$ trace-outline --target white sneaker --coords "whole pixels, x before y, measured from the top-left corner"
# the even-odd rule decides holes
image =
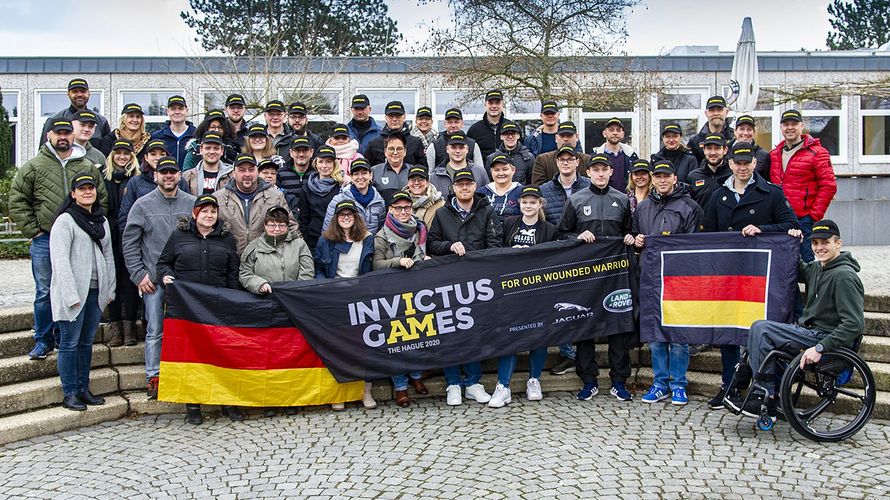
[[[492,408],[499,408],[511,403],[511,393],[510,389],[498,383],[487,405]]]
[[[466,397],[475,399],[476,402],[481,403],[486,403],[490,401],[491,397],[485,390],[483,385],[478,383],[465,388]]]
[[[345,410],[345,403],[333,403],[331,406],[332,410],[337,411],[341,411]]]
[[[447,405],[453,406],[462,405],[462,400],[461,387],[458,385],[449,385],[446,389],[446,401]]]
[[[371,392],[372,386],[372,382],[365,382],[364,387],[364,391],[362,401],[365,409],[371,409],[376,408],[377,404],[373,398]]]
[[[527,390],[526,392],[528,401],[539,401],[543,399],[541,386],[539,380],[536,378],[530,378],[527,382]]]

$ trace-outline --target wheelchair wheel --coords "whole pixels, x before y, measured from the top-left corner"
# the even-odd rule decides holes
[[[799,366],[802,353],[789,363],[782,379],[779,391],[782,412],[789,423],[797,432],[809,439],[820,442],[840,441],[851,437],[865,425],[873,412],[876,402],[876,386],[874,377],[868,365],[854,352],[845,348],[839,348],[823,354],[819,363],[807,366],[803,371]]]

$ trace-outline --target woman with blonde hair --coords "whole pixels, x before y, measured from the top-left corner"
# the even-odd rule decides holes
[[[638,204],[647,198],[653,187],[651,171],[649,162],[644,159],[639,159],[633,162],[625,193],[629,197],[631,213],[632,215]]]
[[[279,157],[272,141],[268,136],[266,126],[262,124],[253,124],[248,129],[246,140],[242,149],[242,153],[253,155],[258,164],[262,159]]]
[[[146,152],[145,147],[151,139],[150,133],[146,131],[143,108],[137,103],[129,103],[124,106],[122,110],[119,122],[119,126],[112,131],[112,133],[103,137],[98,148],[106,156],[111,154],[115,142],[119,140],[124,140],[129,141],[138,160],[137,164],[141,162]]]

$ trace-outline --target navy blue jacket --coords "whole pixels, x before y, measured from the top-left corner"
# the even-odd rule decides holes
[[[331,278],[337,278],[336,273],[340,255],[348,252],[353,244],[348,242],[334,243],[320,236],[316,246],[314,259],[315,261],[316,279]],[[360,262],[359,275],[372,271],[372,263],[374,251],[374,235],[369,235],[362,241],[362,250],[360,256]]]
[[[746,226],[752,224],[756,226],[763,232],[786,232],[790,229],[799,229],[798,220],[784,194],[781,187],[771,184],[755,173],[755,183],[748,186],[738,202],[735,198],[735,194],[723,184],[713,192],[705,214],[704,230],[709,232],[724,231],[740,231]]]
[[[559,173],[553,179],[540,186],[541,191],[545,201],[544,209],[546,220],[552,224],[557,224],[561,218],[568,198],[564,189],[559,182]],[[590,186],[591,182],[589,178],[578,175],[570,188],[572,194]]]
[[[347,126],[350,138],[357,140],[359,144],[358,153],[365,155],[372,140],[379,136],[381,129],[380,127],[372,117],[369,116],[370,126],[362,136],[354,124],[355,120],[353,119],[348,122]]]
[[[165,144],[168,154],[175,157],[178,165],[181,167],[184,162],[186,154],[186,147],[195,134],[196,128],[191,122],[186,121],[187,128],[183,135],[177,137],[172,131],[170,127],[170,121],[167,121],[164,127],[151,134],[151,140],[157,139],[162,140]]]

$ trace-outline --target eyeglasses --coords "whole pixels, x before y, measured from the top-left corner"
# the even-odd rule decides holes
[[[336,215],[340,219],[353,219],[355,216],[355,214],[350,212],[343,212]]]
[[[569,164],[574,162],[577,161],[577,158],[572,157],[569,157],[565,158],[559,158],[556,160],[560,163],[565,164]]]
[[[386,147],[386,152],[391,153],[401,153],[405,151],[405,147],[388,147],[387,149]]]
[[[270,229],[285,229],[289,226],[288,225],[287,223],[273,223],[269,222],[271,223],[266,223],[265,226]]]
[[[406,212],[410,213],[412,209],[412,206],[408,205],[406,206],[392,206],[391,209],[395,212]]]

